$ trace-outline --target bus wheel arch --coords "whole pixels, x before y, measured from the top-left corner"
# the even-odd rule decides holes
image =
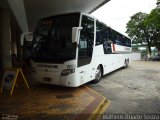
[[[100,80],[103,75],[103,65],[101,64],[100,63],[96,69],[95,76],[95,80],[94,78],[93,83],[97,83],[101,81]]]
[[[129,63],[130,61],[128,57],[127,61],[129,65]]]
[[[101,69],[102,74],[101,77],[104,75],[103,65],[101,64],[99,64],[99,65]]]

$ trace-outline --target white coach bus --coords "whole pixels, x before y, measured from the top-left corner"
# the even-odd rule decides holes
[[[104,75],[117,69],[123,67],[127,67],[129,63],[131,48],[131,40],[123,35],[117,32],[101,22],[87,14],[81,13],[72,13],[68,14],[65,14],[53,16],[41,19],[38,23],[34,33],[33,34],[33,38],[32,45],[33,45],[31,54],[32,74],[33,79],[43,83],[50,84],[72,87],[77,87],[90,81],[92,81],[96,83],[100,81],[100,78]],[[22,38],[22,44],[23,42],[23,36]]]

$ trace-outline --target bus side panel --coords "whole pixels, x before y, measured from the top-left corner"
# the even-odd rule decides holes
[[[93,63],[93,66],[96,67],[100,64],[102,64],[104,72],[103,70],[103,73],[104,75],[115,70],[120,68],[124,66],[125,59],[129,59],[130,58],[130,54],[129,53],[125,53],[121,54],[123,53],[119,54],[121,53],[111,54],[104,54],[103,47],[103,45],[97,45],[99,46],[95,46],[94,50],[93,59],[92,57],[93,61],[92,59]]]

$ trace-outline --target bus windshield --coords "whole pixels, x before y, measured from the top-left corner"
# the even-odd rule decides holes
[[[62,63],[68,60],[72,60],[75,59],[76,55],[76,49],[72,44],[72,27],[76,27],[79,26],[79,22],[80,14],[77,13],[71,14],[55,16],[48,18],[40,20],[39,24],[38,25],[34,34],[32,50],[32,52],[31,56],[34,61],[39,62],[47,62]]]

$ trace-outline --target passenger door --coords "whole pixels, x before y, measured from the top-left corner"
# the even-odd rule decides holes
[[[91,18],[87,16],[83,15],[82,18],[81,26],[84,28],[81,30],[79,41],[78,58],[78,70],[81,84],[82,83],[86,83],[84,82],[88,81],[94,77],[91,74],[91,69],[92,69],[90,65],[89,64],[91,63],[93,51],[94,41],[94,19]]]

